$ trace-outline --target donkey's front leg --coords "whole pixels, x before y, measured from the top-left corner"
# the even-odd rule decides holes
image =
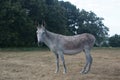
[[[56,58],[56,69],[55,73],[58,73],[59,69],[59,56],[56,52],[55,54]]]
[[[67,69],[65,63],[64,56],[62,52],[59,52],[59,54],[63,63],[64,69],[64,73],[63,71],[64,75],[67,71]]]

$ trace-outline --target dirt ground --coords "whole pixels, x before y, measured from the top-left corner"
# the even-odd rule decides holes
[[[75,55],[69,56],[70,55],[65,55],[65,58],[67,69],[68,70],[66,74],[63,74],[63,69],[62,62],[60,62],[60,69],[59,73],[55,74],[55,70],[56,66],[55,61],[55,57],[53,53],[48,50],[46,52],[45,50],[41,51],[0,51],[0,80],[120,80],[120,48],[115,49],[111,48],[94,48],[91,53],[93,57],[93,63],[91,69],[91,71],[87,74],[81,74],[79,73],[80,71],[83,67],[85,63],[85,56],[83,53]]]

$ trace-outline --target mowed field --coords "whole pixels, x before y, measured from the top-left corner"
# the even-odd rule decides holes
[[[83,52],[80,54],[74,55],[68,56],[70,55],[65,55],[65,58],[67,69],[68,70],[66,74],[63,74],[63,68],[61,60],[60,63],[60,69],[59,73],[55,74],[55,70],[56,66],[55,61],[55,57],[53,53],[48,50],[39,50],[21,51],[17,50],[9,51],[1,50],[0,53],[0,80],[120,80],[120,48],[94,48],[91,52],[93,59],[93,63],[91,69],[91,71],[87,74],[80,74],[80,71],[83,67],[85,63],[85,56]]]

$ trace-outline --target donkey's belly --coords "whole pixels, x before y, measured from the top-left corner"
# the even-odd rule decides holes
[[[83,50],[81,49],[76,49],[72,50],[66,50],[62,51],[65,53],[63,54],[70,55],[71,55],[79,53]]]

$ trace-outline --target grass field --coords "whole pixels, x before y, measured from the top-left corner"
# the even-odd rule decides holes
[[[66,73],[68,74],[63,74],[63,69],[62,62],[60,62],[60,72],[56,74],[54,73],[56,65],[55,62],[55,57],[53,53],[48,50],[35,50],[35,48],[32,52],[32,50],[0,50],[0,80],[120,80],[120,48],[94,48],[91,53],[93,57],[93,62],[91,70],[88,74],[81,74],[79,73],[80,71],[83,67],[85,63],[85,58],[83,53],[71,56],[67,55],[65,55],[66,64],[68,72]]]

